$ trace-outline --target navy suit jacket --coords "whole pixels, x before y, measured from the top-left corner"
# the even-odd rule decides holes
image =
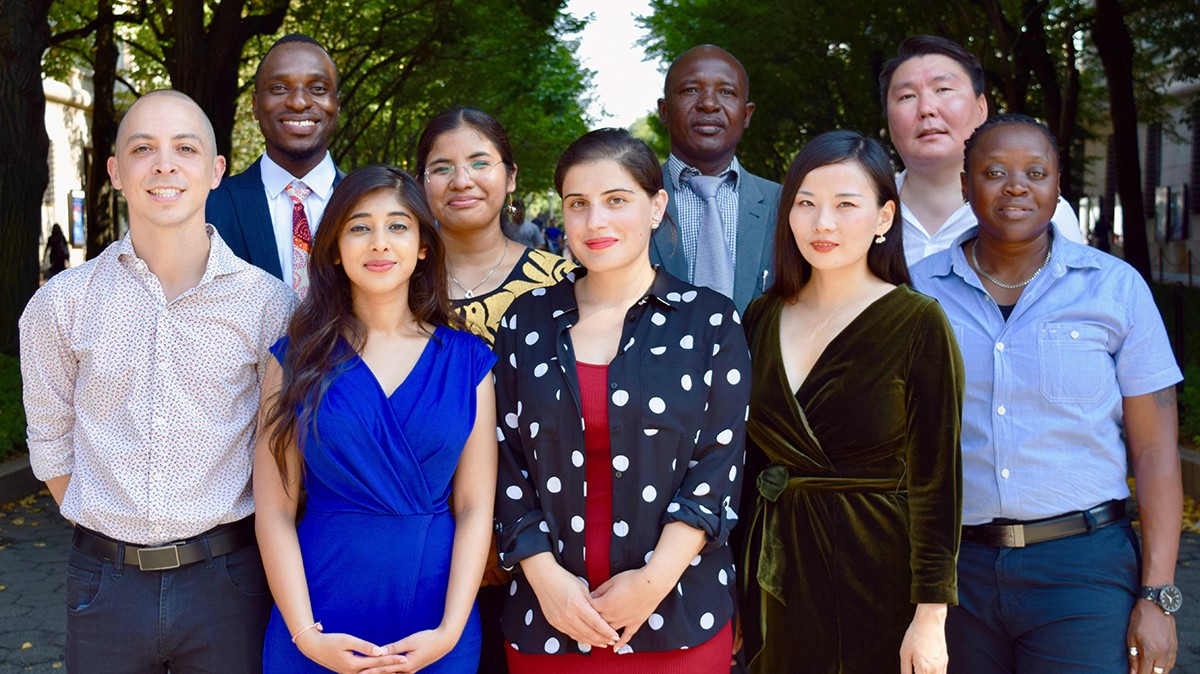
[[[763,293],[773,280],[771,273],[776,216],[779,205],[781,185],[743,171],[740,176],[738,190],[739,194],[737,254],[733,300],[739,312],[744,312],[751,300]],[[651,262],[662,266],[669,273],[681,279],[688,280],[688,268],[681,237],[676,228],[660,226],[653,234],[650,251]],[[664,185],[669,195],[667,211],[673,222],[680,223],[674,185],[663,164]]]
[[[215,190],[210,191],[206,205],[206,220],[216,228],[223,240],[238,257],[290,284],[290,279],[283,279],[278,250],[268,204],[261,176],[261,157],[242,173],[224,178]],[[335,167],[334,188],[345,174]]]

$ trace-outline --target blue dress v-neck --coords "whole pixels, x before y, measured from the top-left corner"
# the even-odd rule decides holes
[[[341,368],[330,383],[316,414],[317,434],[308,429],[302,434],[308,501],[297,531],[313,612],[326,632],[344,632],[382,646],[439,624],[443,616],[455,526],[447,501],[453,476],[476,415],[476,387],[489,372],[496,358],[479,337],[439,326],[406,379],[388,397],[366,364],[355,355]],[[292,643],[287,627],[276,607],[269,622],[264,651],[265,672],[322,672],[326,670],[305,657]],[[480,625],[474,610],[459,642],[445,657],[422,671],[442,673],[476,672],[479,657]],[[285,336],[271,350],[281,362],[288,344]]]

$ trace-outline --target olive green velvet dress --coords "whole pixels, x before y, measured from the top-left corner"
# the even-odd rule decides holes
[[[899,650],[916,603],[957,603],[956,568],[961,506],[960,427],[963,381],[961,357],[949,323],[935,301],[902,285],[871,304],[830,342],[797,392],[790,389],[780,351],[780,318],[783,300],[765,295],[749,306],[745,321],[753,363],[753,386],[748,427],[750,464],[759,466],[756,506],[747,542],[744,586],[748,617],[747,646],[753,673],[882,674],[898,671]]]

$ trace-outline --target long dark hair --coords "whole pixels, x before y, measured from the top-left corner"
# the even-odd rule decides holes
[[[774,259],[775,281],[767,293],[789,300],[795,297],[811,276],[813,269],[800,252],[797,241],[790,225],[790,213],[798,191],[806,176],[815,169],[834,164],[853,163],[860,167],[875,189],[878,208],[891,201],[896,205],[891,227],[887,232],[884,244],[872,244],[867,255],[868,267],[875,276],[894,285],[911,284],[903,250],[900,202],[891,161],[880,142],[852,131],[840,130],[822,134],[805,145],[791,164],[783,183],[774,239]]]
[[[462,321],[452,310],[449,304],[443,245],[419,185],[411,176],[396,167],[388,165],[370,165],[348,173],[335,189],[312,242],[309,264],[309,286],[307,294],[291,318],[287,331],[289,342],[283,362],[283,378],[279,393],[271,402],[265,420],[268,427],[273,426],[270,448],[282,477],[287,480],[286,456],[292,443],[300,443],[304,436],[303,429],[316,428],[316,411],[333,376],[365,346],[366,331],[362,322],[353,312],[352,287],[340,261],[339,239],[349,217],[364,198],[381,191],[392,192],[417,220],[421,245],[425,251],[424,258],[418,260],[409,282],[408,306],[419,324],[463,328]],[[347,349],[340,343],[345,339],[354,350]]]
[[[498,120],[488,113],[475,108],[460,106],[443,111],[430,119],[420,136],[417,144],[416,175],[424,188],[424,177],[430,153],[433,145],[441,135],[455,130],[461,127],[467,127],[477,132],[494,145],[504,165],[506,177],[511,176],[516,166],[507,132]],[[509,219],[505,208],[501,208],[500,216],[501,226],[506,229]]]

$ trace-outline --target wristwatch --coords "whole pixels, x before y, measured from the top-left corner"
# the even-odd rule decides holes
[[[1141,586],[1138,591],[1138,598],[1150,601],[1158,605],[1167,616],[1179,611],[1183,603],[1183,595],[1179,588],[1174,585],[1153,586]]]

